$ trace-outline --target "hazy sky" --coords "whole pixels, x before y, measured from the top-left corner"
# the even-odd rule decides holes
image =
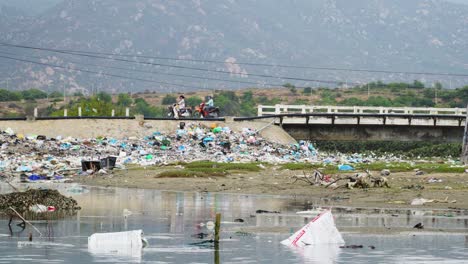
[[[0,0],[0,7],[3,5],[18,7],[31,14],[38,14],[47,9],[64,0]],[[464,4],[468,4],[468,0],[439,0],[442,1],[446,1]],[[276,0],[277,1],[285,1],[283,0]],[[385,0],[388,1],[394,1],[392,0]],[[135,1],[133,0],[127,0],[130,1]],[[223,1],[227,1],[225,0],[220,0]],[[188,0],[184,0],[182,1],[186,1]],[[271,0],[271,1],[275,1],[275,0]],[[407,0],[410,1],[412,0]]]

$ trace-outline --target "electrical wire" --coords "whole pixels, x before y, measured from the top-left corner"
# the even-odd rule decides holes
[[[266,78],[271,78],[285,80],[290,80],[308,82],[313,82],[331,84],[340,84],[344,82],[342,81],[311,79],[294,77],[286,76],[275,76],[263,74],[258,74],[246,73],[248,74],[240,73],[235,73],[227,71],[206,69],[207,68],[201,68],[185,66],[157,63],[137,61],[124,59],[112,58],[101,56],[63,50],[36,47],[20,45],[14,45],[10,44],[6,45],[0,42],[0,45],[19,48],[36,50],[53,52],[57,53],[87,57],[101,59],[124,62],[142,64],[165,67],[180,69],[194,70],[198,71],[219,73],[232,75],[249,76],[259,77]],[[350,84],[358,85],[358,83],[352,83]]]
[[[44,50],[55,52],[63,52],[77,54],[87,54],[111,56],[128,57],[151,59],[166,60],[174,61],[195,62],[223,64],[230,64],[254,66],[271,67],[285,68],[306,69],[334,71],[364,72],[371,73],[401,74],[410,75],[444,76],[459,77],[468,77],[468,74],[456,73],[421,72],[403,71],[378,70],[364,69],[341,68],[337,67],[329,67],[307,66],[296,65],[274,64],[260,63],[238,62],[231,62],[211,60],[189,59],[174,58],[168,57],[152,56],[133,54],[119,54],[102,52],[84,51],[65,49],[58,49],[42,48],[24,45],[15,45],[13,44],[0,42],[0,45],[21,48]]]
[[[73,71],[77,71],[87,73],[95,74],[112,77],[131,80],[144,82],[155,83],[165,85],[181,87],[186,88],[192,88],[194,87],[190,86],[179,84],[164,82],[157,81],[153,80],[138,78],[108,73],[92,71],[78,68],[74,68],[51,64],[22,59],[6,56],[0,55],[0,59],[1,58],[17,61],[26,63],[30,63],[55,68],[65,69]]]
[[[85,63],[67,60],[69,61],[66,62],[80,65],[105,68],[109,69],[113,69],[143,73],[147,73],[163,75],[182,77],[189,78],[205,80],[212,81],[220,81],[224,82],[248,84],[253,85],[260,85],[274,87],[280,87],[284,84],[273,84],[257,82],[250,81],[232,80],[208,77],[204,77],[189,75],[170,73],[166,73],[154,71],[141,70],[128,68],[119,67],[94,64],[89,63]],[[38,59],[43,59],[43,57],[30,55],[22,55],[22,57],[26,57]],[[0,54],[18,56],[18,54],[10,53],[11,52],[0,51]]]

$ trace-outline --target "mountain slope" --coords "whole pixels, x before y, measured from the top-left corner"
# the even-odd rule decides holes
[[[278,1],[273,5],[271,0],[193,0],[189,1],[145,0],[132,1],[122,0],[66,0],[36,18],[27,26],[19,26],[18,30],[26,32],[7,39],[11,43],[29,44],[44,47],[130,54],[139,54],[168,57],[267,63],[413,71],[448,72],[466,72],[468,57],[468,6],[433,0],[362,0],[358,1],[340,0],[302,0]],[[277,83],[292,82],[297,85],[317,85],[321,83],[311,81],[305,82],[248,77],[251,73],[281,76],[296,76],[300,78],[366,82],[373,79],[391,80],[420,78],[420,76],[382,75],[349,72],[260,67],[226,64],[188,64],[193,67],[244,73],[241,78],[224,74],[163,67],[157,68],[127,63],[39,52],[9,49],[14,53],[41,56],[44,62],[66,66],[185,85],[189,87],[170,86],[181,90],[206,87],[222,87],[237,88],[245,84],[206,81],[175,76],[159,75],[106,69],[76,64],[88,63],[170,73],[244,81]],[[148,89],[165,90],[168,86],[155,83],[132,81],[71,70],[47,68],[19,63],[14,70],[19,70],[14,77],[25,76],[18,84],[22,87],[33,86],[50,89],[64,85],[76,89],[94,87],[115,91]],[[444,81],[440,76],[433,79]],[[170,61],[158,61],[174,64]]]

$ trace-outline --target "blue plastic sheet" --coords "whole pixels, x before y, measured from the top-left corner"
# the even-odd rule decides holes
[[[355,169],[350,165],[344,164],[343,165],[339,165],[338,168],[340,171],[351,171]]]

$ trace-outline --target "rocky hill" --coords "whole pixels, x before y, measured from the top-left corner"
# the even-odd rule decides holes
[[[161,60],[151,60],[151,62],[229,72],[234,74],[200,71],[179,68],[157,67],[86,57],[0,47],[0,52],[8,52],[24,59],[39,61],[53,65],[59,65],[68,69],[61,69],[11,61],[0,57],[0,79],[9,78],[16,88],[34,87],[51,90],[71,89],[95,89],[112,91],[173,90],[190,90],[200,88],[235,88],[265,84],[280,84],[291,82],[298,86],[316,86],[324,83],[310,81],[299,81],[276,78],[255,77],[250,74],[281,76],[292,76],[305,79],[332,80],[339,82],[365,82],[378,79],[387,81],[420,79],[424,81],[449,81],[447,77],[318,70],[240,65],[232,62],[246,62],[319,66],[324,67],[382,69],[396,71],[453,72],[464,73],[468,70],[468,6],[436,0],[362,0],[358,1],[340,0],[306,0],[276,1],[273,5],[271,0],[202,0],[180,1],[158,0],[65,0],[33,18],[2,11],[0,15],[1,42],[53,48],[181,58],[223,61],[230,62],[225,64],[189,63]],[[200,78],[228,79],[232,82],[196,79],[174,75],[195,75]],[[133,71],[96,67],[88,64],[125,68]],[[147,80],[143,81],[118,79],[115,75]],[[454,84],[467,81],[459,78],[450,78]],[[151,74],[140,71],[155,71],[171,75]],[[75,70],[84,69],[102,74],[85,73]]]

